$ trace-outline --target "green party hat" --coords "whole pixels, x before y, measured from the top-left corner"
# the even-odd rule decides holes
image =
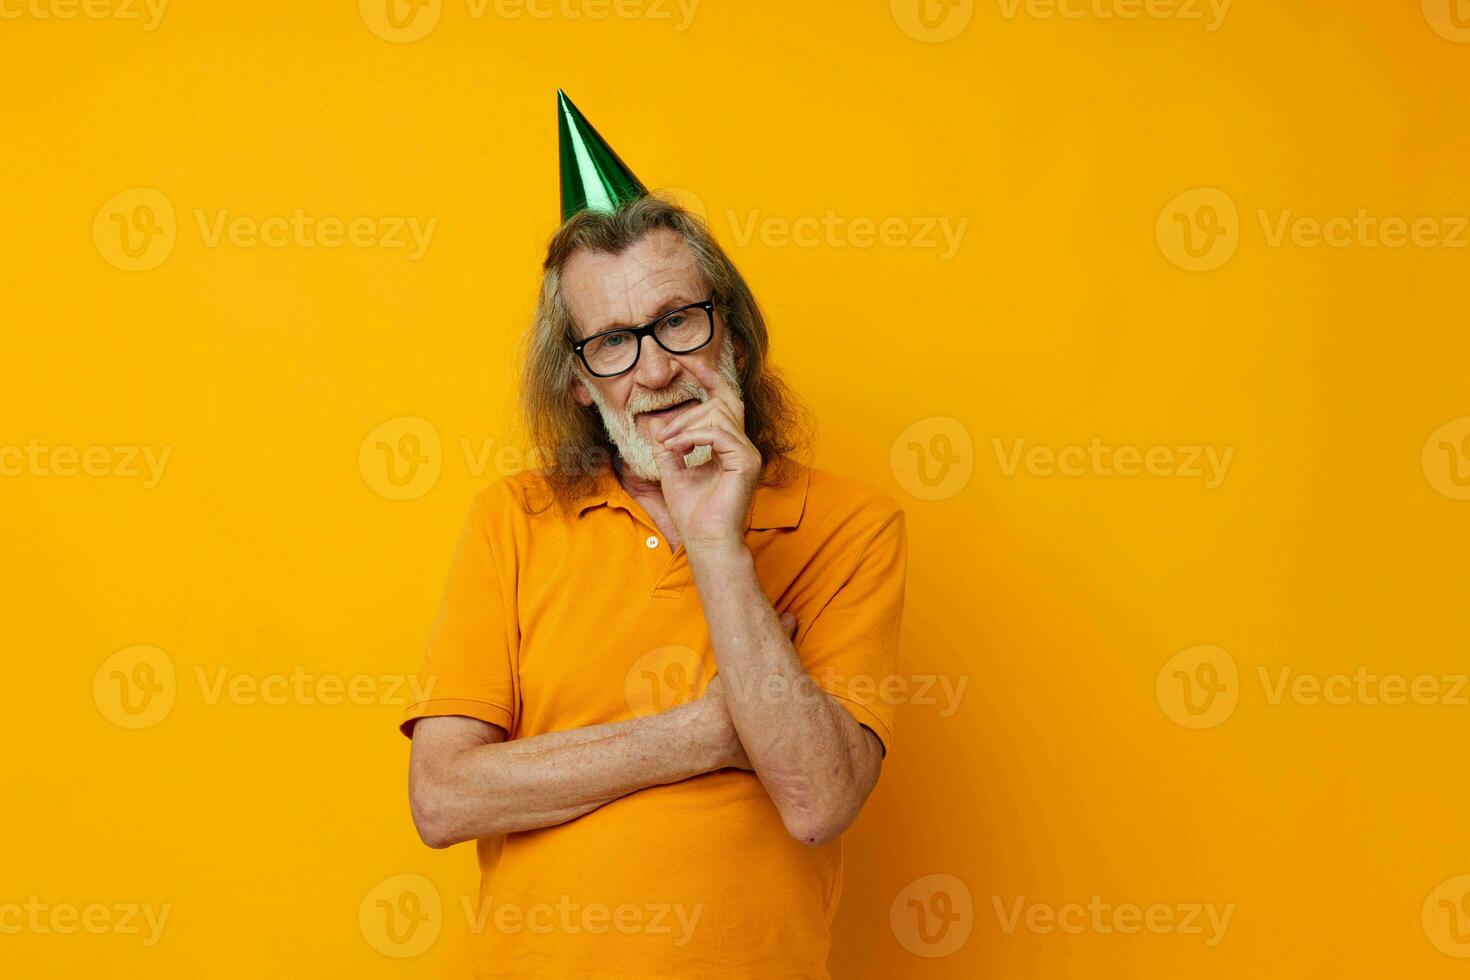
[[[557,89],[558,107],[562,222],[584,210],[612,211],[622,204],[648,194],[647,189],[592,126],[562,90]]]

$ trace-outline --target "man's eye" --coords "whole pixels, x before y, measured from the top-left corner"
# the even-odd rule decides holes
[[[614,347],[618,346],[626,339],[625,335],[619,334],[614,334],[603,339],[603,344],[608,347]]]
[[[668,326],[674,328],[680,327],[687,320],[687,316],[683,314],[677,314],[670,317],[665,321]]]

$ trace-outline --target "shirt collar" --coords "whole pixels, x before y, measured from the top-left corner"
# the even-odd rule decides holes
[[[757,530],[798,527],[804,510],[810,476],[809,467],[793,461],[789,480],[782,486],[760,485],[754,492],[746,529]],[[641,508],[621,484],[611,466],[607,464],[599,470],[595,488],[577,501],[576,510],[578,517],[598,505],[617,506],[634,513],[641,512]]]

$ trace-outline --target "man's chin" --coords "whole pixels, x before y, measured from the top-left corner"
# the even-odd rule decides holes
[[[648,452],[626,452],[623,447],[619,447],[623,468],[642,480],[650,482],[661,482],[661,475],[658,470],[657,463],[652,457],[651,446]],[[713,457],[712,447],[705,445],[695,447],[692,451],[684,456],[683,461],[686,468],[697,467],[709,462]]]
[[[630,447],[626,445],[617,445],[623,469],[643,481],[659,482],[660,478],[656,461],[653,456],[651,446]]]

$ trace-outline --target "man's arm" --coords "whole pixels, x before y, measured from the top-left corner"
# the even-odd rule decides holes
[[[463,716],[427,717],[415,722],[410,763],[410,803],[414,822],[424,842],[435,849],[482,837],[556,825],[576,818],[639,789],[667,784],[729,766],[749,766],[723,701],[713,698],[700,698],[660,713],[641,718],[512,740],[501,727]]]
[[[883,755],[879,739],[811,679],[756,577],[753,557],[741,540],[724,542],[685,542],[719,665],[725,702],[748,759],[776,806],[790,835],[813,847],[837,837],[853,822],[877,782]]]
[[[689,558],[723,681],[724,699],[747,755],[793,838],[814,847],[835,838],[852,823],[877,781],[882,759],[881,742],[810,678],[757,579],[753,557],[744,542],[744,522],[762,466],[762,458],[745,433],[744,404],[728,383],[709,366],[691,359],[686,365],[712,396],[666,424],[656,423],[654,454],[660,469],[661,490]],[[685,467],[683,456],[702,444],[712,447],[712,459],[702,466]]]
[[[551,826],[570,821],[632,792],[728,767],[751,769],[716,677],[703,697],[647,717],[512,740],[502,727],[464,716],[423,717],[414,723],[410,765],[410,808],[423,842],[436,849],[476,838]],[[777,621],[787,637],[796,635],[797,622],[789,613]]]

